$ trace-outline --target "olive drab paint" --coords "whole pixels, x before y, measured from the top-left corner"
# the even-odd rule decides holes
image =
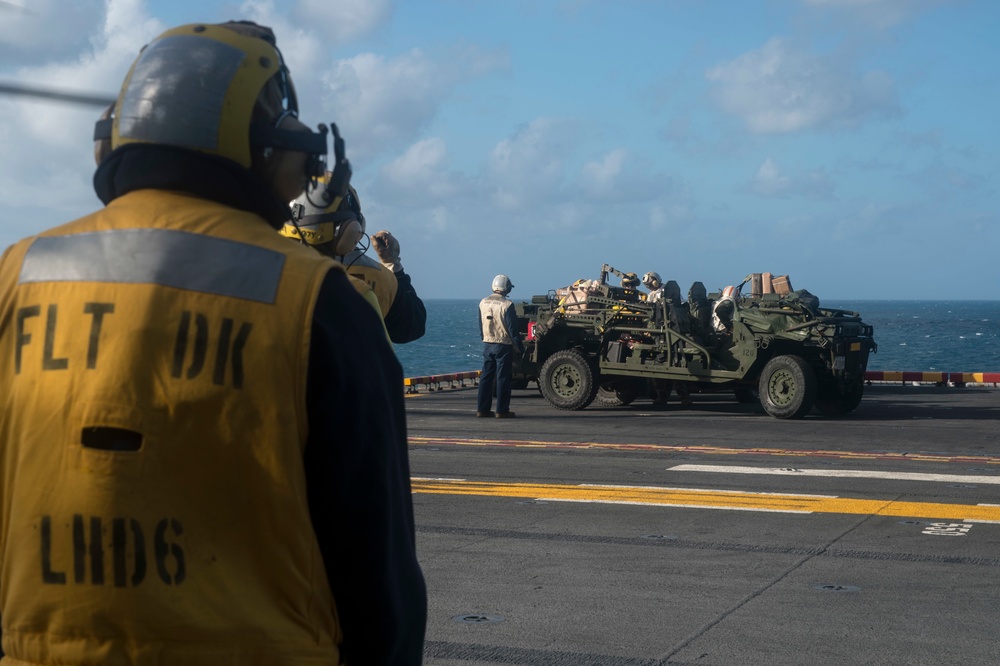
[[[0,611],[6,654],[33,663],[101,662],[115,649],[121,662],[142,663],[150,659],[190,664],[259,661],[271,663],[337,663],[341,635],[331,591],[309,516],[302,457],[307,431],[305,392],[313,308],[325,275],[343,267],[304,246],[283,240],[262,218],[198,198],[147,189],[120,196],[101,211],[9,247],[0,263],[0,374],[8,379],[0,385]],[[207,652],[196,636],[229,637]],[[147,626],[172,637],[166,643],[143,632]]]

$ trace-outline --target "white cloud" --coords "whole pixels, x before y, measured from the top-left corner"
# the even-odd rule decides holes
[[[0,57],[5,65],[18,64],[28,64],[75,53],[87,45],[89,37],[99,26],[104,13],[105,2],[101,0],[4,0],[0,5]]]
[[[762,163],[754,177],[752,184],[753,191],[764,196],[771,196],[784,194],[791,186],[791,179],[787,176],[779,174],[777,166],[772,158],[769,157]]]
[[[292,7],[291,14],[297,22],[309,25],[325,39],[333,42],[338,46],[355,39],[371,34],[384,25],[392,18],[393,6],[389,0],[340,0],[333,2],[326,0],[300,0]]]
[[[0,139],[4,148],[4,160],[0,161],[0,196],[7,206],[37,209],[43,200],[46,208],[78,214],[87,211],[81,206],[93,206],[96,202],[89,179],[93,171],[92,138],[94,123],[100,112],[99,108],[41,101],[29,98],[7,98],[0,101]],[[98,25],[98,32],[89,34],[89,45],[72,57],[51,58],[46,64],[20,68],[15,81],[23,85],[115,98],[128,69],[143,45],[164,29],[161,23],[147,16],[142,0],[113,0],[107,3],[107,13]]]
[[[310,27],[302,27],[291,20],[289,12],[285,9],[276,9],[273,0],[247,0],[241,5],[240,15],[261,25],[267,26],[273,30],[277,41],[277,45],[290,72],[301,101],[304,86],[308,90],[310,75],[325,64],[327,59],[326,54],[331,47],[337,45],[329,43],[320,32],[314,29],[311,21],[306,24]],[[329,3],[329,11],[336,14],[342,3]]]
[[[326,89],[323,107],[331,109],[354,147],[363,153],[374,152],[378,147],[395,145],[418,134],[420,130],[428,125],[438,108],[436,96],[441,92],[439,79],[435,75],[435,65],[421,50],[415,49],[403,56],[391,60],[369,52],[335,63],[332,69],[321,77]]]
[[[403,154],[381,168],[380,175],[384,182],[377,189],[391,188],[394,192],[393,198],[401,197],[409,202],[446,199],[457,195],[462,187],[455,176],[446,171],[448,155],[446,143],[442,138],[429,138],[415,143]]]
[[[781,173],[776,162],[769,156],[760,166],[750,183],[750,188],[754,193],[768,197],[778,197],[799,196],[815,200],[822,199],[829,199],[832,195],[834,188],[834,182],[823,169],[806,171],[793,177]]]
[[[429,126],[455,87],[505,65],[507,56],[465,48],[460,58],[450,56],[437,61],[420,49],[413,49],[402,55],[390,58],[371,53],[366,53],[335,62],[319,76],[323,93],[320,102],[323,113],[331,115],[342,129],[352,154],[365,160],[383,151],[396,149],[413,141]]]
[[[581,190],[580,196],[588,199],[611,202],[650,200],[668,192],[673,188],[671,179],[656,172],[654,166],[647,160],[638,158],[622,148],[616,148],[607,152],[599,159],[586,162],[582,167],[578,184]]]
[[[443,231],[468,237],[489,229],[528,230],[543,235],[572,233],[574,237],[612,238],[624,220],[648,220],[649,229],[665,227],[686,216],[686,208],[670,199],[675,196],[670,179],[656,174],[648,163],[617,147],[574,169],[575,158],[583,132],[578,131],[579,122],[568,118],[537,118],[517,128],[511,135],[496,144],[478,173],[467,177],[449,170],[447,146],[442,138],[419,140],[396,159],[382,167],[371,191],[385,209],[379,213],[404,227],[412,223],[428,238]]]
[[[678,231],[682,229],[684,224],[691,220],[691,211],[687,204],[683,202],[670,203],[666,202],[654,204],[648,208],[648,228],[653,232],[663,232]]]
[[[491,185],[491,195],[495,204],[503,209],[517,209],[531,202],[557,200],[565,175],[566,161],[575,146],[573,122],[565,119],[549,118],[538,118],[522,126],[509,138],[498,143],[491,153],[487,168],[487,176]]]
[[[609,194],[613,192],[624,169],[627,151],[620,148],[608,152],[601,159],[588,162],[583,166],[581,174],[581,184],[585,190],[599,196]]]
[[[819,57],[798,49],[786,40],[774,38],[757,50],[746,53],[731,61],[717,66],[705,72],[707,79],[715,84],[714,96],[724,111],[742,119],[750,131],[759,134],[786,133],[812,129],[856,125],[873,116],[893,113],[897,110],[896,96],[892,81],[886,73],[875,71],[859,76],[850,71],[849,67],[830,57]]]

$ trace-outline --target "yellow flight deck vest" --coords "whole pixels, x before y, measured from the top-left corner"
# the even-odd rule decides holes
[[[375,292],[369,284],[354,276],[348,275],[349,281],[354,288],[375,311],[378,314],[379,320],[386,335],[387,340],[392,344],[389,334],[385,327],[384,314]]]
[[[120,197],[99,212],[11,246],[0,263],[0,598],[5,664],[338,664],[339,624],[307,504],[302,456],[307,434],[305,390],[313,307],[323,278],[337,264],[306,247],[286,241],[256,215],[178,193],[143,189]]]
[[[355,250],[344,257],[342,261],[349,275],[371,286],[378,301],[384,319],[392,305],[398,290],[398,282],[393,272],[380,263],[364,254],[360,250]]]

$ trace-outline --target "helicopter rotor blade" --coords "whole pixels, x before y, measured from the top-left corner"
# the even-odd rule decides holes
[[[0,94],[8,94],[69,103],[101,107],[105,107],[115,102],[117,98],[98,95],[93,95],[56,90],[30,87],[0,82]]]

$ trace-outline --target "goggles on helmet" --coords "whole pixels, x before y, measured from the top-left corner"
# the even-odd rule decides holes
[[[309,177],[323,174],[327,151],[326,132],[321,125],[319,133],[285,130],[277,126],[286,115],[298,116],[298,103],[293,83],[279,51],[271,40],[239,33],[221,25],[195,24],[168,30],[148,44],[137,58],[124,82],[112,117],[99,121],[95,127],[94,141],[111,138],[112,149],[132,143],[169,145],[227,158],[247,168],[251,166],[251,147],[266,151],[277,149],[309,153]],[[271,97],[274,119],[268,123],[253,122],[254,109],[261,94]]]

